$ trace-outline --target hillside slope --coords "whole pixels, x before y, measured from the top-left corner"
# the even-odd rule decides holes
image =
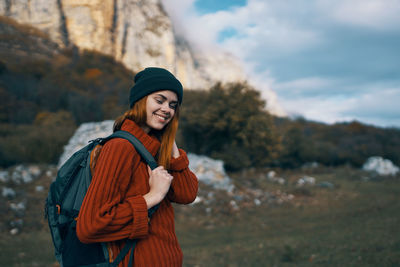
[[[74,0],[51,0],[47,1],[33,0],[31,1],[0,1],[0,14],[14,19],[20,23],[31,25],[47,34],[51,39],[62,47],[70,47],[74,45],[82,49],[93,50],[111,56],[117,61],[122,63],[129,69],[135,72],[147,66],[161,66],[167,68],[177,75],[185,87],[193,89],[199,88],[204,89],[219,81],[224,82],[243,81],[245,76],[240,64],[233,56],[216,50],[211,55],[193,49],[183,38],[175,35],[172,23],[164,9],[160,0],[143,1],[113,0],[107,0],[103,1],[93,0],[78,1]]]

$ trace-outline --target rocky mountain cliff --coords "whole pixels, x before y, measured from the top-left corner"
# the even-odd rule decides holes
[[[82,49],[94,50],[112,56],[133,71],[138,71],[147,66],[159,66],[167,68],[177,75],[187,89],[206,88],[217,81],[226,82],[245,80],[245,76],[237,60],[230,55],[220,52],[213,52],[213,54],[206,54],[200,51],[193,51],[186,40],[176,36],[172,23],[165,11],[160,0],[31,0],[27,1],[15,0],[0,0],[0,15],[10,17],[21,23],[29,24],[44,32],[61,47],[69,47],[75,45]]]

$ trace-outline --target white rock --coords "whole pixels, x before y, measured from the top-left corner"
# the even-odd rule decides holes
[[[100,122],[93,122],[85,123],[81,124],[70,139],[68,143],[64,148],[64,151],[59,160],[58,164],[58,168],[61,167],[64,162],[74,153],[88,144],[90,140],[93,140],[97,138],[104,137],[108,136],[108,135],[112,134],[112,129],[114,121],[110,120]]]
[[[273,177],[275,178],[271,178],[270,181],[277,183],[282,185],[286,183],[286,180],[284,178],[280,177]]]
[[[258,206],[262,203],[261,202],[260,200],[256,198],[255,200],[254,198],[254,203],[257,207]]]
[[[304,176],[298,180],[297,183],[298,186],[310,185],[314,185],[316,181],[317,180],[313,177],[308,176]]]
[[[14,228],[10,230],[10,234],[13,235],[15,235],[19,233],[19,232],[18,228]]]
[[[0,171],[0,181],[5,183],[9,181],[10,177],[9,176],[9,172],[7,171]]]
[[[25,183],[29,183],[33,181],[33,175],[31,173],[30,174],[28,170],[23,170],[21,173],[22,182]]]
[[[190,153],[188,153],[189,163],[189,167],[196,175],[199,180],[204,183],[212,186],[217,189],[221,189],[229,192],[233,192],[234,186],[231,181],[231,180],[226,173],[223,166],[223,161],[219,160],[215,160],[205,156],[201,156]]]
[[[6,198],[14,198],[16,195],[16,193],[12,188],[4,187],[2,189],[2,196]]]
[[[32,176],[36,178],[37,177],[41,174],[41,170],[40,170],[39,166],[35,165],[31,165],[29,166],[28,166],[27,170]]]
[[[196,196],[195,200],[191,203],[192,205],[196,204],[201,203],[203,199],[199,196]]]
[[[18,165],[14,170],[11,175],[11,179],[14,183],[19,184],[24,183],[28,183],[33,181],[33,178],[31,174],[26,170],[25,166],[21,165]]]
[[[43,192],[44,190],[44,186],[39,185],[35,187],[35,191],[38,192]]]
[[[21,212],[25,211],[26,207],[24,202],[18,202],[20,203],[15,204],[17,203],[10,203],[10,207],[12,211],[13,210],[15,212]]]
[[[237,203],[233,200],[230,201],[230,207],[231,205],[232,209],[236,211],[239,210],[239,205],[238,207]]]
[[[282,185],[286,183],[286,180],[284,178],[280,177],[279,177],[277,178],[276,179],[277,183],[281,184]]]
[[[364,164],[362,168],[364,170],[369,171],[373,171],[377,173],[382,176],[395,175],[399,172],[399,167],[393,164],[390,160],[386,159],[384,159],[381,157],[376,156],[374,157],[370,157]]]
[[[276,173],[275,171],[269,171],[267,174],[268,179],[271,179],[275,177]]]
[[[53,177],[54,175],[52,171],[51,170],[47,170],[46,172],[46,176],[49,177]]]
[[[276,172],[271,170],[267,174],[267,179],[272,182],[277,183],[282,185],[286,183],[286,180],[285,179],[281,177],[277,177],[276,174]]]
[[[18,184],[25,183],[29,183],[31,182],[41,174],[41,172],[40,168],[36,165],[25,165],[21,164],[16,166],[13,170],[11,174],[11,179],[14,183]]]

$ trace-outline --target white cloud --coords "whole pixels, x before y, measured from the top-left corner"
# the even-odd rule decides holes
[[[400,88],[388,88],[377,90],[349,97],[340,96],[328,98],[321,96],[281,99],[281,103],[288,114],[297,115],[301,114],[309,119],[331,123],[349,121],[356,119],[362,122],[372,124],[384,126],[396,126],[400,125],[400,121],[398,103],[400,103]]]
[[[352,25],[362,26],[379,30],[387,30],[398,29],[400,22],[400,1],[396,0],[354,0],[350,1],[346,0],[339,0],[335,1],[325,0],[321,0],[317,2],[317,7],[326,15],[339,22]]]
[[[174,28],[177,34],[183,36],[191,43],[194,48],[207,49],[211,46],[215,46],[215,37],[222,28],[213,28],[208,25],[204,18],[197,13],[194,7],[195,0],[161,0],[163,5],[170,17],[173,23]]]
[[[308,119],[329,123],[333,123],[347,120],[351,120],[351,118],[341,114],[351,105],[351,99],[335,98],[307,97],[309,98],[286,99],[282,99],[281,103],[289,115],[301,115]]]
[[[197,14],[194,5],[195,0],[162,0],[171,15],[178,32],[182,33],[195,46],[207,49],[218,46],[230,52],[244,62],[244,67],[251,81],[267,100],[270,106],[283,112],[279,104],[289,113],[301,114],[310,119],[332,122],[357,119],[370,123],[381,125],[400,125],[400,119],[390,118],[390,115],[400,117],[400,111],[394,103],[393,99],[400,103],[399,93],[390,93],[390,87],[380,81],[378,76],[393,76],[394,70],[398,65],[399,56],[391,55],[400,40],[400,0],[314,0],[272,1],[248,0],[246,5],[203,15]],[[233,34],[226,36],[221,40],[221,33],[227,30],[232,30]],[[395,86],[391,88],[396,92],[400,89]],[[271,75],[280,75],[279,79]],[[399,80],[398,76],[390,79]],[[371,36],[376,39],[367,39]],[[369,64],[372,59],[375,63]]]
[[[382,115],[388,118],[396,118],[400,119],[399,115],[398,117],[400,98],[400,87],[396,88],[384,88],[380,90],[371,91],[360,96],[359,95],[357,99],[353,99],[353,104],[348,110],[344,111],[349,114],[355,115],[361,117],[371,117],[375,118],[383,116]]]
[[[260,46],[275,49],[297,50],[311,43],[318,41],[318,37],[316,33],[305,28],[298,27],[297,23],[289,21],[278,12],[276,10],[283,12],[292,6],[283,6],[274,2],[270,3],[258,0],[249,0],[246,6],[233,8],[229,10],[201,15],[197,14],[194,8],[194,0],[163,0],[164,6],[171,17],[178,33],[183,33],[186,38],[195,45],[206,46],[213,45],[217,43],[219,35],[224,29],[234,29],[238,34],[219,45],[232,52],[245,52],[254,50]]]
[[[327,87],[331,87],[337,82],[330,79],[318,77],[306,77],[304,78],[298,79],[290,81],[278,83],[274,84],[274,88],[275,88],[280,91],[285,91],[293,93],[298,94],[304,93],[306,91],[310,91],[319,90],[322,88]]]

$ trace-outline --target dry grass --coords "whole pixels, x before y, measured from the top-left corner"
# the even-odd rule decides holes
[[[399,208],[400,182],[399,178],[386,178],[372,177],[368,182],[361,179],[368,174],[349,168],[321,169],[313,171],[277,171],[290,182],[284,185],[271,183],[265,177],[264,173],[257,171],[231,175],[234,180],[236,188],[240,188],[244,197],[238,202],[239,210],[232,209],[230,202],[232,196],[203,185],[200,193],[204,196],[213,191],[213,201],[208,204],[202,203],[190,206],[176,207],[176,229],[184,254],[184,266],[311,266],[315,265],[346,266],[400,266],[400,233],[398,229],[400,222]],[[20,234],[13,236],[3,226],[0,235],[0,266],[53,266],[55,262],[49,233],[43,220],[41,200],[45,198],[46,192],[35,194],[28,188],[29,201],[26,222]],[[262,192],[273,192],[279,191],[295,194],[294,199],[281,204],[277,202],[254,204],[250,193],[258,189]],[[313,175],[318,182],[329,181],[336,186],[332,189],[310,186],[301,190],[293,184],[303,174]],[[36,181],[34,185],[41,184],[49,184],[48,179]]]

